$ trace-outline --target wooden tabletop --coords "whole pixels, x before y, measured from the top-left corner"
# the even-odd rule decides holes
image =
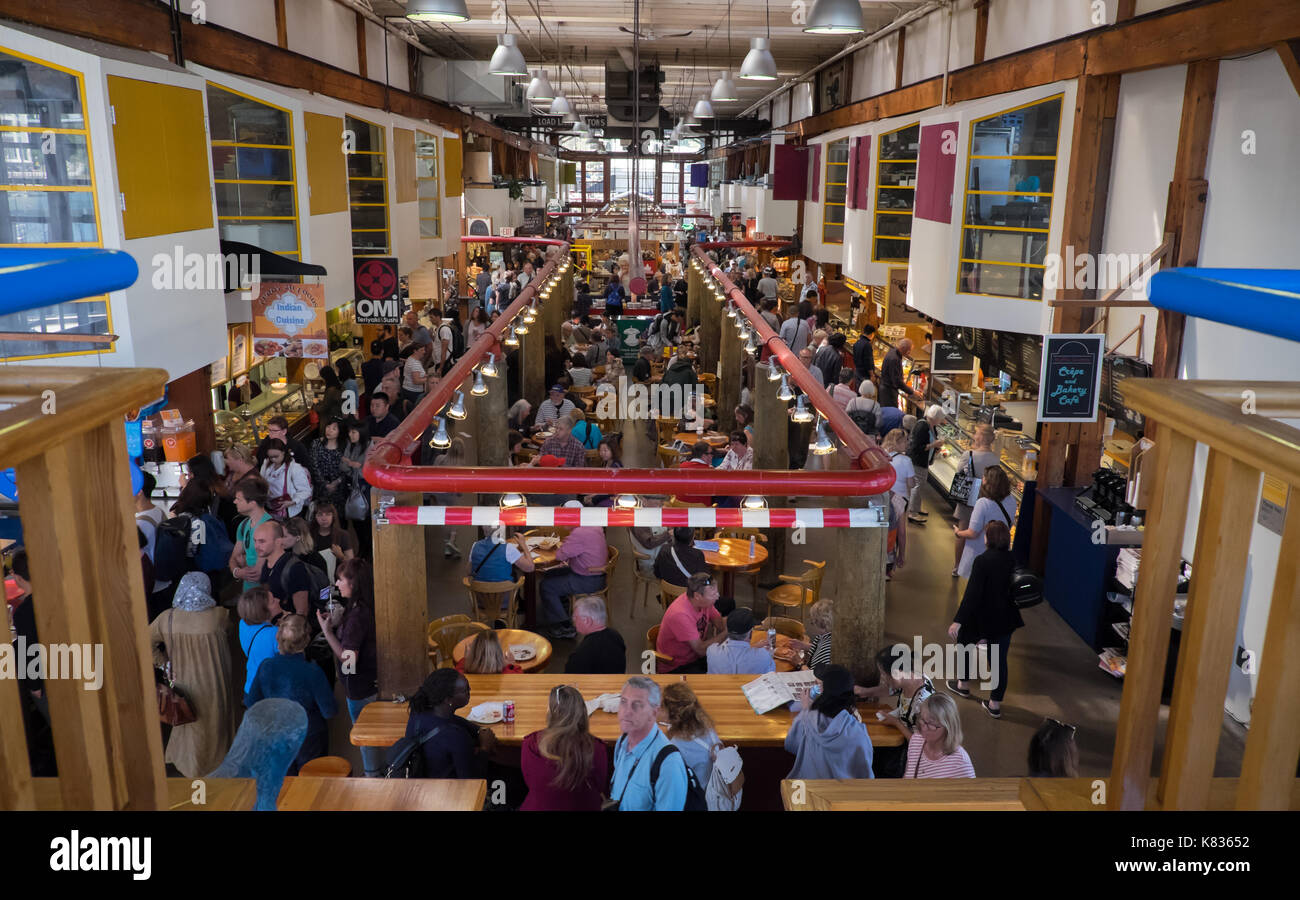
[[[958,809],[975,810],[1005,810],[1022,811],[1028,808],[1022,797],[1022,785],[1028,779],[996,778],[960,779],[785,780],[780,783],[784,809],[795,811],[873,811]]]
[[[701,439],[713,447],[720,447],[729,443],[729,435],[714,431],[706,431],[701,434],[694,431],[679,431],[674,434],[674,440],[690,445]]]
[[[544,670],[552,655],[552,646],[549,640],[535,633],[520,629],[500,629],[495,632],[505,654],[507,662],[517,664],[525,673]],[[458,664],[464,657],[470,644],[477,635],[469,635],[456,644],[453,650],[453,660]],[[525,645],[534,648],[535,654],[532,659],[521,661],[515,660],[511,654],[511,647]]]
[[[790,651],[791,638],[779,633],[775,635],[774,641],[777,653],[774,657],[776,672],[785,672],[794,671],[795,665],[782,658],[780,654]],[[755,627],[751,634],[751,646],[756,647],[766,646],[767,636],[767,629],[760,625]]]
[[[701,549],[707,563],[710,567],[723,570],[738,570],[761,564],[768,559],[767,547],[760,541],[755,541],[755,554],[750,556],[750,540],[741,538],[723,538],[718,540],[720,550]]]
[[[383,779],[308,777],[285,777],[277,802],[280,811],[342,811],[365,810],[398,811],[481,811],[486,794],[485,780],[433,779]],[[214,779],[167,778],[168,808],[172,810],[205,811],[253,810],[256,800],[256,781],[250,778]],[[34,779],[39,809],[58,809],[62,807],[56,778]]]
[[[627,675],[566,675],[553,672],[509,675],[466,675],[471,687],[470,707],[487,702],[514,700],[516,722],[491,725],[501,743],[518,747],[528,733],[545,728],[550,691],[557,685],[572,684],[590,701],[603,693],[621,693]],[[788,709],[779,709],[759,717],[742,694],[741,687],[755,678],[750,675],[668,675],[649,676],[662,685],[683,681],[691,686],[716,724],[721,741],[747,746],[782,746],[793,717]],[[362,710],[350,733],[351,743],[358,746],[390,746],[405,735],[408,712],[406,703],[372,702]],[[876,705],[866,704],[858,706],[874,746],[900,746],[903,742],[899,730],[875,721]],[[621,735],[617,716],[599,711],[591,715],[590,730],[599,739],[612,743]]]

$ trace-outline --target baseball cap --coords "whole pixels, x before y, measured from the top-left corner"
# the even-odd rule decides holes
[[[548,393],[558,392],[563,394],[565,391],[564,387],[558,384],[554,384],[549,388]]]
[[[737,607],[726,618],[728,633],[738,635],[751,633],[755,625],[754,615],[749,608]]]
[[[561,467],[565,466],[565,462],[564,458],[550,454],[540,455],[537,462],[540,467]]]

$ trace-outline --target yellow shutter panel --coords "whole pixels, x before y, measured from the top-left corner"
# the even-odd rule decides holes
[[[443,162],[444,184],[444,197],[457,197],[462,195],[462,141],[457,138],[444,138],[444,157]]]
[[[307,143],[306,152],[310,193],[310,215],[320,215],[348,211],[348,194],[346,160],[343,150],[343,118],[308,112],[304,112],[304,121]]]
[[[418,199],[415,148],[415,134],[413,130],[393,127],[394,171],[391,177],[394,184],[396,203],[414,202]]]
[[[107,80],[114,118],[113,131],[118,184],[125,206],[123,213],[125,238],[132,239],[211,228],[213,224],[211,171],[202,91],[110,75]]]

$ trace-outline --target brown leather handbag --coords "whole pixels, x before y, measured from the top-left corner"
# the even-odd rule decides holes
[[[174,727],[192,723],[197,720],[197,715],[190,700],[175,686],[170,654],[167,663],[161,667],[155,667],[156,681],[156,691],[160,718],[163,723]],[[169,655],[172,643],[172,629],[174,610],[169,611],[167,649]]]

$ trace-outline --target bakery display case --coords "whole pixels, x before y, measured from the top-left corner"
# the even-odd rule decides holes
[[[291,434],[299,426],[308,414],[309,406],[301,385],[291,384],[272,384],[257,397],[232,411],[219,410],[215,414],[215,428],[218,447],[223,450],[235,443],[243,443],[251,447],[259,443],[267,434],[267,423],[273,416],[282,415],[288,420]]]
[[[975,427],[983,421],[979,415],[980,408],[962,402],[955,423],[950,421],[939,426],[939,434],[944,440],[929,469],[929,479],[939,487],[950,501],[957,502],[950,492],[961,458],[970,448]],[[1039,445],[1023,433],[997,428],[994,450],[998,452],[1002,466],[1008,476],[1013,494],[1018,502],[1023,499],[1026,483],[1036,481]]]

